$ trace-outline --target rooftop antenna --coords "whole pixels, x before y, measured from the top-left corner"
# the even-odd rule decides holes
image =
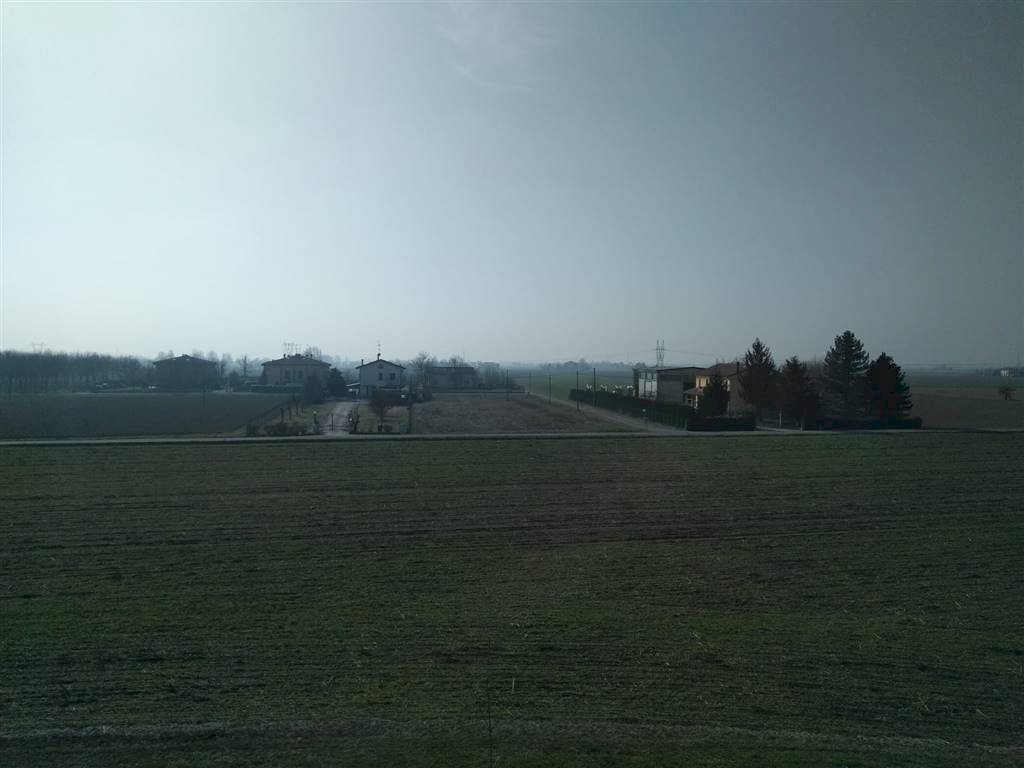
[[[381,345],[378,339],[377,346],[377,359],[379,360],[381,357]]]
[[[663,367],[665,355],[665,345],[664,340],[658,340],[655,347],[656,357],[656,363],[657,367]]]

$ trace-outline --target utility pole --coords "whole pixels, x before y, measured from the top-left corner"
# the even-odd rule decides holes
[[[409,414],[408,433],[412,435],[413,427],[413,415],[414,395],[414,391],[410,386],[409,399]]]
[[[549,373],[548,380],[548,393],[549,405],[552,401],[552,377]]]
[[[581,411],[580,406],[579,374],[579,370],[577,368],[576,375],[576,388],[575,395],[576,393],[576,398],[577,411]]]
[[[532,372],[528,372],[528,395],[532,394]]]
[[[595,408],[597,405],[597,387],[596,370],[596,366],[593,370],[593,404]]]

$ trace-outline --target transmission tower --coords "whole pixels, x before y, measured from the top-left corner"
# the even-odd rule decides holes
[[[655,347],[656,357],[656,363],[657,367],[663,367],[665,355],[665,345],[664,340],[658,340]]]

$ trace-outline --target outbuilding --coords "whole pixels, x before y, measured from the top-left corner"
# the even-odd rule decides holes
[[[214,388],[218,383],[217,364],[211,361],[188,355],[181,355],[177,357],[154,361],[154,365],[157,389],[165,391],[204,391]]]

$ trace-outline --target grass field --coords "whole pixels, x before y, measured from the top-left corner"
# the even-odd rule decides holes
[[[506,399],[505,395],[438,395],[424,404],[415,406],[414,429],[417,434],[543,432],[586,432],[627,431],[625,427],[596,415],[579,412],[560,404],[551,405],[539,398],[516,394]]]
[[[549,374],[540,370],[532,372],[529,377],[524,374],[516,376],[514,381],[525,390],[529,388],[533,394],[544,396],[548,395],[549,379]],[[575,373],[557,373],[550,375],[551,392],[553,397],[565,400],[569,400],[569,391],[577,386],[577,377]],[[597,370],[597,386],[632,386],[633,380],[631,372],[625,371],[608,371],[604,372]],[[580,371],[579,380],[579,386],[583,388],[593,384],[594,378],[591,370]]]
[[[0,448],[0,570],[3,574],[0,697],[0,765],[215,765],[910,766],[1019,765],[1024,761],[1024,611],[1020,556],[1024,548],[1024,434],[914,434],[908,435],[526,440]]]
[[[0,400],[0,438],[35,438],[210,434],[233,432],[288,399],[279,394],[169,393],[93,394],[72,394],[17,395],[12,398]]]
[[[939,388],[919,387],[912,390],[913,414],[923,418],[925,427],[938,428],[1024,428],[1024,389],[1018,391],[1013,400],[1004,400],[997,394],[996,387],[945,387]]]

